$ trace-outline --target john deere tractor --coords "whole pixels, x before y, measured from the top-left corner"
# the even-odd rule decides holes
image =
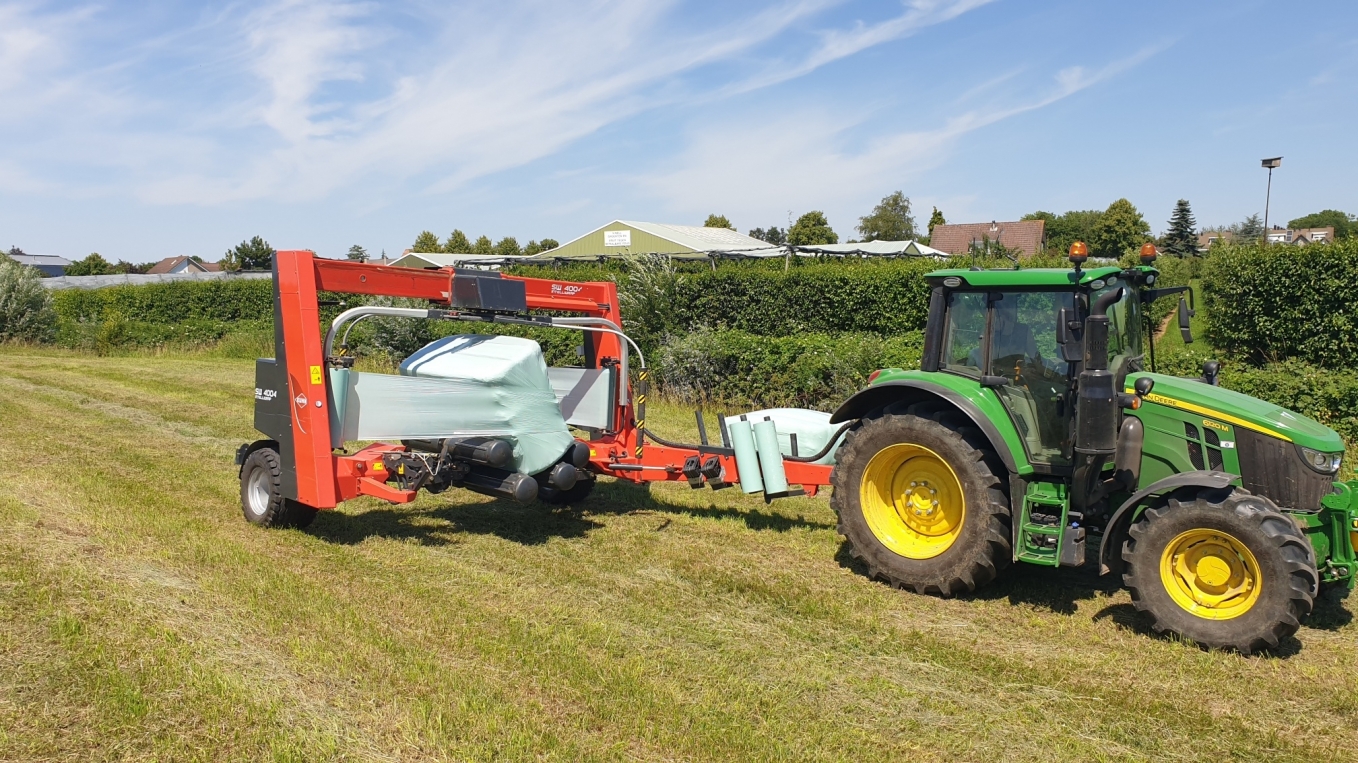
[[[921,369],[885,369],[835,412],[832,422],[857,420],[840,447],[832,479],[841,532],[872,575],[897,586],[946,597],[969,592],[993,580],[1011,561],[1055,567],[1084,565],[1091,553],[1102,574],[1120,574],[1137,608],[1148,615],[1156,628],[1210,647],[1250,653],[1274,647],[1297,630],[1324,585],[1351,589],[1358,569],[1358,482],[1337,483],[1344,443],[1336,432],[1306,417],[1217,385],[1217,363],[1206,363],[1201,378],[1189,379],[1154,373],[1146,309],[1158,299],[1179,294],[1178,323],[1189,342],[1187,287],[1158,288],[1154,247],[1143,248],[1140,267],[1085,267],[1087,251],[1079,242],[1071,250],[1072,269],[940,270],[926,276],[932,288]]]

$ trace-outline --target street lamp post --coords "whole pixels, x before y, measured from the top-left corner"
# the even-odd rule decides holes
[[[1282,157],[1275,157],[1262,159],[1261,166],[1268,169],[1268,183],[1266,192],[1265,227],[1265,243],[1268,243],[1269,225],[1269,203],[1271,199],[1271,176],[1273,169],[1280,166]]]

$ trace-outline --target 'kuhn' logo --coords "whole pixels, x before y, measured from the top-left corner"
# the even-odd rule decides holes
[[[551,291],[553,294],[574,295],[582,291],[583,287],[575,284],[565,284],[553,283],[551,286]]]
[[[277,391],[270,389],[262,389],[257,387],[255,390],[255,396],[257,401],[272,402],[277,396]]]

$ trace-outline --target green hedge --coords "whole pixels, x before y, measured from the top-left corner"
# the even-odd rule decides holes
[[[864,262],[848,268],[841,264],[807,265],[785,271],[736,267],[686,277],[679,289],[678,331],[691,331],[705,327],[737,330],[765,336],[790,336],[805,333],[869,332],[884,335],[895,335],[923,328],[927,316],[929,287],[922,276],[940,265],[932,260],[889,260]]]
[[[624,295],[631,289],[662,290],[663,294],[648,294],[639,303],[673,305],[663,327],[624,312],[625,323],[646,323],[646,335],[681,334],[705,328],[738,330],[766,336],[786,336],[806,332],[868,332],[890,335],[922,328],[927,315],[928,289],[922,275],[941,266],[933,260],[796,259],[790,264],[780,259],[722,262],[714,271],[708,263],[677,262],[669,278],[646,277],[643,287],[633,283],[625,263],[575,263],[557,268],[515,268],[515,274],[561,280],[616,280]]]
[[[54,292],[54,305],[60,317],[69,320],[100,321],[111,315],[120,315],[127,319],[152,323],[171,324],[196,319],[222,321],[255,320],[273,321],[273,289],[271,280],[233,280],[227,281],[182,282],[114,286],[97,289],[67,289]]]
[[[1258,364],[1296,358],[1324,368],[1344,369],[1358,365],[1358,246],[1358,239],[1305,246],[1228,246],[1214,249],[1206,265],[1203,279],[1208,321],[1206,336],[1213,345],[1228,354]]]
[[[773,337],[813,334],[874,334],[893,337],[922,329],[927,317],[928,288],[923,276],[941,265],[934,260],[819,260],[800,258],[788,265],[781,260],[723,262],[714,272],[708,263],[680,263],[671,269],[615,261],[515,269],[515,273],[566,280],[617,280],[624,297],[624,324],[649,353],[656,353],[672,338],[707,329]],[[170,283],[55,292],[55,307],[61,319],[63,344],[86,347],[144,346],[191,343],[204,334],[227,333],[217,322],[272,322],[272,284],[267,280]],[[443,326],[426,330],[395,329],[390,336],[359,334],[369,349],[381,349],[394,357],[408,353],[407,345],[434,330],[430,337],[468,327]],[[356,295],[322,295],[347,303],[322,307],[322,321],[327,322],[341,310],[371,300]],[[573,352],[574,337],[569,349],[555,338],[560,332],[549,332],[543,337],[550,354]],[[1166,261],[1163,283],[1185,280],[1177,263]],[[1060,266],[1061,261],[1028,261],[1028,266]],[[982,262],[986,266],[1007,265],[1001,262]]]
[[[920,331],[886,338],[871,334],[804,334],[786,337],[768,337],[735,330],[718,331],[700,330],[669,343],[651,362],[661,391],[667,397],[688,402],[760,407],[786,406],[832,409],[864,385],[870,372],[883,367],[918,368],[923,340]]]
[[[1329,370],[1293,360],[1257,368],[1224,363],[1220,379],[1222,386],[1262,399],[1307,416],[1334,429],[1350,443],[1358,443],[1358,372]]]
[[[672,284],[665,285],[678,308],[671,331],[685,332],[702,327],[729,328],[777,336],[809,331],[898,333],[922,327],[927,310],[927,287],[921,275],[937,267],[936,261],[867,261],[850,265],[836,262],[799,264],[784,274],[781,263],[723,263],[717,271],[680,267]],[[63,290],[53,294],[58,315],[67,321],[98,322],[114,314],[130,320],[169,324],[193,320],[272,320],[272,284],[267,280],[174,283],[110,287],[94,290]],[[520,269],[524,274],[566,280],[619,280],[626,290],[628,277],[616,264]],[[364,298],[344,295],[348,307],[361,303]],[[340,309],[333,306],[322,311],[327,317]]]

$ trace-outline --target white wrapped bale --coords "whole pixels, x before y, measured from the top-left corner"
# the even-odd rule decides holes
[[[337,400],[337,409],[343,410],[344,440],[438,439],[448,437],[497,437],[514,444],[513,470],[535,475],[559,461],[573,442],[549,380],[540,346],[532,340],[507,336],[459,335],[443,338],[419,350],[400,365],[400,375],[356,373],[332,377],[344,389],[343,400]]]

